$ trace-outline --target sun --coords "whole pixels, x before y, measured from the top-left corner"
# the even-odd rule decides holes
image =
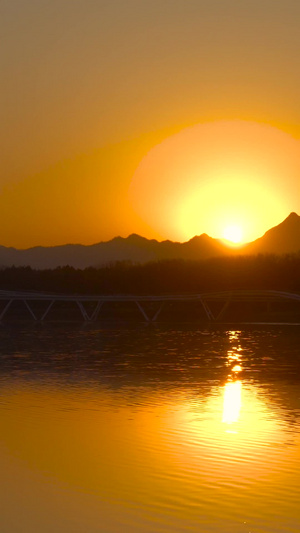
[[[237,225],[229,225],[224,228],[223,235],[223,239],[231,244],[241,244],[243,240],[243,232],[241,227]]]
[[[154,229],[161,237],[181,241],[186,241],[196,235],[207,234],[211,237],[224,240],[235,245],[253,241],[263,235],[267,230],[281,222],[289,212],[299,210],[300,141],[280,130],[269,125],[236,120],[204,123],[186,128],[162,141],[151,149],[144,157],[136,169],[130,185],[129,196],[134,210],[149,227]]]

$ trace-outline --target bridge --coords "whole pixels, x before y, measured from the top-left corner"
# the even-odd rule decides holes
[[[85,322],[95,322],[99,317],[101,311],[102,316],[106,316],[105,307],[110,303],[136,306],[142,319],[147,322],[156,322],[164,307],[176,304],[177,306],[191,304],[194,310],[201,308],[205,320],[209,322],[221,322],[225,320],[229,310],[233,305],[237,305],[237,309],[243,309],[251,303],[252,309],[258,309],[257,305],[263,304],[268,323],[272,323],[270,310],[275,303],[282,310],[282,304],[287,316],[293,315],[293,322],[300,322],[300,294],[270,290],[240,290],[178,295],[129,295],[125,294],[99,295],[57,294],[33,292],[25,292],[0,290],[0,323],[10,316],[10,310],[14,307],[17,311],[18,318],[28,318],[39,323],[45,321],[50,315],[55,316],[55,310],[60,319],[67,319],[72,307],[76,307],[80,314],[81,319]],[[242,321],[242,316],[238,313],[237,321]],[[256,322],[252,318],[251,322]]]

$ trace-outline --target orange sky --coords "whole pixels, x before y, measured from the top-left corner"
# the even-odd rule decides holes
[[[300,87],[299,53],[300,47],[300,4],[292,0],[277,3],[272,0],[212,0],[208,1],[180,0],[113,0],[109,2],[90,0],[27,0],[13,0],[2,3],[0,20],[2,45],[0,55],[3,84],[1,91],[1,113],[0,244],[22,248],[40,244],[51,245],[78,242],[88,244],[135,232],[148,237],[184,239],[203,232],[212,233],[206,218],[185,225],[185,231],[177,232],[176,221],[168,223],[167,228],[154,224],[140,207],[133,206],[128,191],[141,161],[154,146],[183,129],[208,122],[239,120],[274,126],[296,138],[300,139],[300,108],[298,104]],[[300,197],[295,178],[286,194],[286,216],[293,210],[300,213]],[[273,207],[274,221],[280,223],[284,209]],[[263,221],[257,228],[257,237],[267,229]],[[281,186],[273,192],[281,197]]]

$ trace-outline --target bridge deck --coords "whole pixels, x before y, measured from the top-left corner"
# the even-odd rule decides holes
[[[145,320],[149,322],[156,321],[166,303],[171,302],[199,302],[203,310],[208,321],[216,321],[221,320],[231,304],[235,302],[263,302],[267,303],[278,302],[300,302],[300,294],[270,290],[244,290],[213,292],[209,292],[196,294],[170,295],[133,295],[122,294],[100,295],[58,294],[42,293],[36,292],[12,291],[2,290],[0,293],[0,302],[2,302],[2,306],[0,310],[0,322],[5,318],[13,302],[18,302],[23,303],[31,318],[36,321],[44,321],[53,307],[58,302],[72,302],[76,304],[84,321],[91,322],[97,319],[103,304],[110,302],[120,303],[125,302],[134,302]],[[44,302],[45,306],[41,314],[37,313],[33,305],[34,302]],[[156,302],[158,306],[154,313],[150,314],[145,307],[152,302]],[[219,302],[219,308],[217,312],[211,308],[214,302]],[[86,308],[93,305],[92,312]]]

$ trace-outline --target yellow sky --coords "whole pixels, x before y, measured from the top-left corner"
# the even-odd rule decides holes
[[[272,125],[296,138],[300,138],[300,108],[298,104],[300,88],[299,49],[300,4],[292,0],[284,2],[269,0],[206,0],[113,0],[109,2],[90,0],[27,0],[11,0],[2,2],[0,19],[1,39],[0,56],[2,76],[0,137],[1,141],[0,210],[0,244],[21,247],[79,242],[87,244],[134,232],[150,237],[173,238],[177,232],[156,227],[132,207],[128,193],[135,171],[150,150],[168,136],[188,127],[213,121],[241,120]],[[191,226],[181,238],[210,231],[205,219],[196,226]],[[294,205],[287,206],[286,217],[292,209],[300,212],[299,198]]]
[[[299,204],[300,190],[299,184],[300,168],[300,141],[274,127],[253,122],[237,121],[214,121],[184,129],[152,148],[139,164],[131,182],[130,195],[134,208],[153,228],[180,241],[188,239],[204,227],[210,236],[218,238],[228,235],[228,228],[234,227],[241,230],[240,240],[247,242],[253,240],[273,226],[281,222],[289,211],[296,211]]]

